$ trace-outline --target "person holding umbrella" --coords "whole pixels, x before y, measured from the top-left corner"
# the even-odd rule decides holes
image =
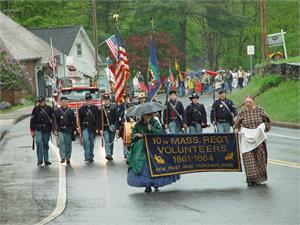
[[[128,162],[129,168],[128,173],[127,182],[129,186],[138,187],[145,187],[145,192],[148,193],[152,192],[152,187],[154,187],[157,192],[158,188],[163,186],[168,185],[180,179],[179,175],[166,176],[166,177],[151,178],[148,163],[146,159],[146,150],[144,138],[144,134],[159,134],[164,132],[158,121],[153,117],[153,113],[164,109],[164,105],[156,102],[151,102],[135,107],[128,113],[128,117],[129,116],[135,113],[141,115],[141,119],[134,127],[132,131],[133,138],[132,139],[131,150],[128,155]]]

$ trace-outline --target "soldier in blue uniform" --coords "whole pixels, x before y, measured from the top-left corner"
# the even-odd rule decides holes
[[[48,155],[49,147],[49,141],[52,129],[52,125],[53,111],[52,107],[48,106],[45,102],[45,98],[41,96],[38,99],[39,104],[33,108],[30,123],[30,128],[32,137],[35,138],[37,149],[37,165],[41,165],[44,162],[46,166],[52,164],[49,160],[49,153]]]
[[[77,130],[82,133],[84,152],[85,161],[90,162],[94,162],[94,146],[95,134],[99,132],[100,125],[99,124],[99,116],[100,112],[98,107],[96,105],[92,104],[92,96],[89,92],[85,95],[86,103],[87,104],[85,104],[79,108],[78,112],[79,123],[77,122],[80,126]]]
[[[59,146],[61,161],[61,163],[65,163],[65,160],[70,165],[70,161],[72,149],[72,136],[75,137],[76,133],[76,119],[74,111],[68,107],[67,101],[67,97],[61,97],[60,100],[61,106],[54,111],[54,129],[55,135],[58,135],[59,141]]]
[[[191,104],[186,107],[187,126],[189,127],[189,133],[192,134],[197,134],[202,133],[202,128],[207,127],[207,116],[206,111],[204,105],[199,103],[199,96],[195,92],[190,96]]]
[[[117,110],[117,106],[115,103],[111,103],[110,98],[108,94],[104,94],[103,97],[103,106],[101,107],[100,114],[100,136],[104,136],[105,146],[106,157],[104,157],[108,160],[113,160],[113,153],[114,141],[116,130],[116,126],[117,116],[116,112]]]
[[[212,124],[217,127],[217,132],[220,133],[227,133],[231,132],[231,126],[233,125],[234,117],[237,116],[237,112],[233,102],[230,100],[226,98],[226,91],[224,90],[220,90],[219,93],[219,99],[218,99],[213,103],[211,112],[210,116]]]
[[[169,133],[172,134],[176,134],[181,133],[183,127],[185,129],[187,128],[186,123],[186,114],[183,105],[181,101],[177,100],[177,95],[176,91],[171,91],[169,92],[170,96],[170,100],[167,102],[166,107],[167,107],[165,111],[164,112],[164,123],[165,129],[169,129]]]

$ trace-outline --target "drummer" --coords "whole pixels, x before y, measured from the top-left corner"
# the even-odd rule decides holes
[[[117,117],[116,126],[116,136],[117,138],[122,137],[122,139],[125,131],[124,129],[125,129],[124,123],[133,121],[133,119],[128,117],[126,117],[126,110],[130,107],[132,106],[131,99],[130,101],[130,96],[126,93],[124,93],[122,97],[122,102],[118,105],[116,113]],[[123,140],[123,150],[124,158],[127,158],[128,152],[128,147],[130,147],[126,145],[125,140]]]

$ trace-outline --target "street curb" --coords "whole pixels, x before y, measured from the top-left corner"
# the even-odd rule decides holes
[[[286,128],[299,129],[300,129],[300,124],[289,123],[285,122],[272,121],[272,125],[274,126]]]
[[[30,116],[32,114],[24,114],[22,115],[21,115],[14,119],[12,126],[26,118]],[[7,129],[5,130],[4,130],[0,137],[0,143],[1,145],[2,141],[5,137],[8,132],[8,129]]]
[[[0,144],[1,143],[8,131],[6,130],[4,130],[2,134],[1,132],[0,140]]]

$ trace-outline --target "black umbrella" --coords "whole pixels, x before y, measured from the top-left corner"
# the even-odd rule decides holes
[[[125,115],[129,117],[136,116],[140,116],[146,114],[152,113],[164,110],[166,108],[165,105],[162,104],[157,102],[146,102],[148,103],[144,103],[131,107],[133,108],[129,108],[127,114]]]

